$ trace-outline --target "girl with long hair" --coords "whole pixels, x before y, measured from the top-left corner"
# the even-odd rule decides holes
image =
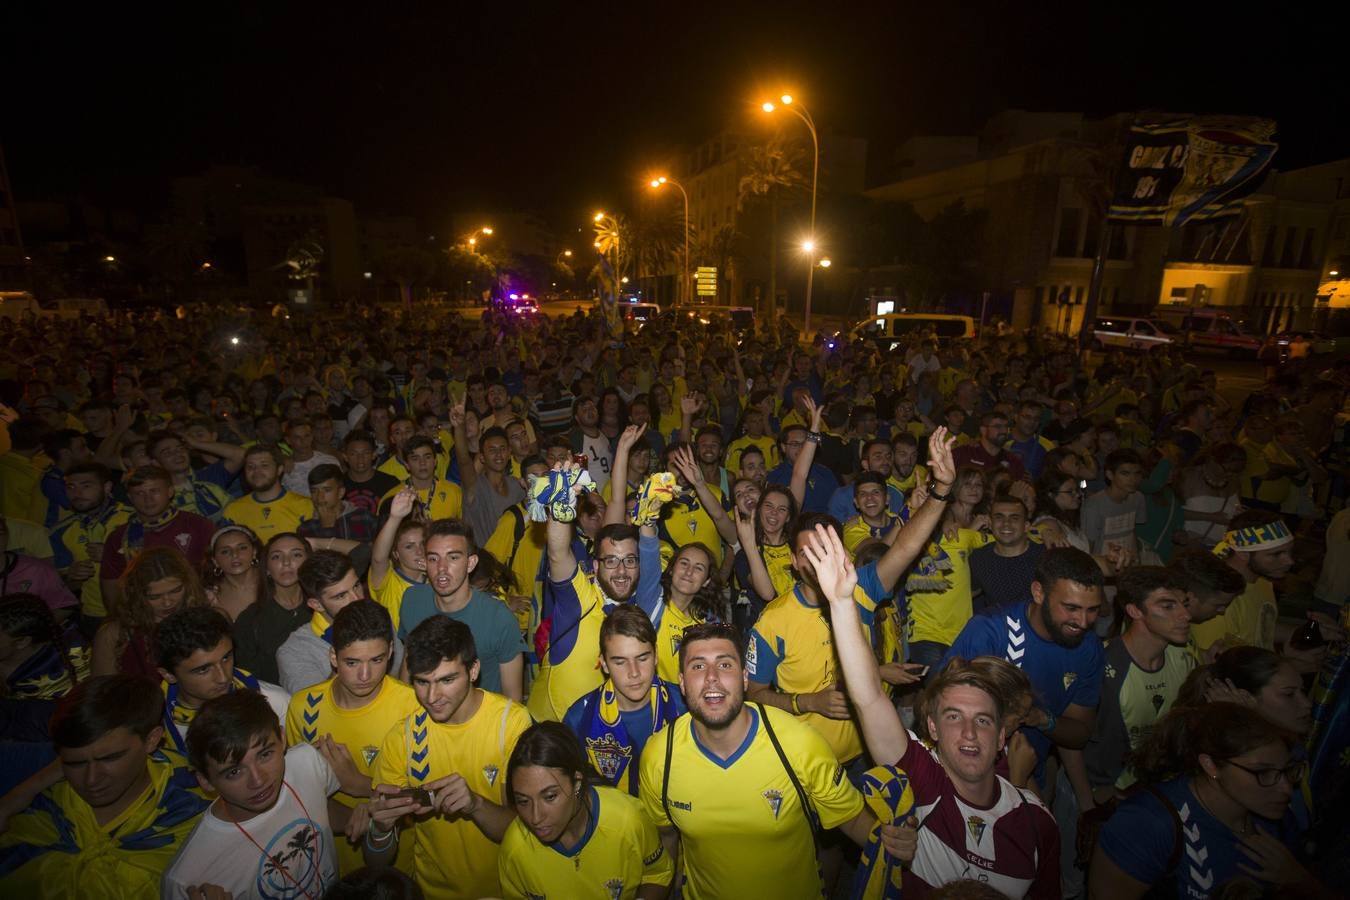
[[[179,609],[209,604],[198,576],[185,556],[175,548],[158,547],[141,550],[121,579],[121,589],[109,609],[109,616],[94,635],[90,674],[97,675],[124,673],[148,678],[158,682],[161,678],[152,647],[153,632],[160,621]]]
[[[222,527],[212,536],[203,579],[203,587],[209,602],[234,622],[242,613],[259,599],[263,580],[259,570],[259,561],[262,556],[262,545],[252,531],[244,526],[228,525]]]
[[[261,578],[258,601],[243,611],[234,623],[235,659],[236,665],[261,679],[276,684],[279,679],[279,669],[275,654],[293,630],[309,622],[311,609],[305,602],[299,582],[299,568],[311,553],[308,541],[294,533],[284,532],[273,536],[261,551]]]

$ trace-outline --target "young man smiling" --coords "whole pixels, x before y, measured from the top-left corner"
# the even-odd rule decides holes
[[[507,762],[518,738],[531,724],[524,708],[502,696],[473,687],[480,669],[472,633],[466,624],[435,615],[421,623],[408,637],[408,671],[421,709],[391,729],[383,741],[375,768],[376,793],[370,804],[371,821],[364,846],[366,863],[375,870],[393,864],[401,840],[397,823],[412,815],[406,829],[412,831],[415,879],[427,896],[454,900],[501,896],[498,872],[498,846],[516,813],[505,797]],[[423,797],[400,796],[406,788],[420,788],[428,793]]]
[[[620,604],[606,617],[600,629],[600,663],[606,679],[605,684],[574,702],[562,721],[581,740],[591,762],[608,783],[636,796],[638,792],[638,763],[649,738],[687,710],[678,686],[661,680],[657,674],[656,632],[647,614],[633,604]]]

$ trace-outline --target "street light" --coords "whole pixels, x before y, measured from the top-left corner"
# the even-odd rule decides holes
[[[802,120],[809,130],[813,143],[813,166],[810,220],[808,238],[802,248],[808,252],[808,273],[804,309],[804,330],[809,336],[810,330],[811,305],[814,270],[815,266],[814,251],[815,223],[819,158],[819,146],[817,130],[809,111],[788,94],[780,96],[781,105]],[[777,107],[771,102],[764,102],[761,107],[765,113],[773,113]]]
[[[677,188],[680,192],[683,202],[684,224],[684,244],[683,269],[680,281],[680,303],[689,303],[688,291],[689,269],[689,226],[688,222],[689,206],[688,196],[684,187],[673,179],[662,176],[651,181],[650,186],[654,189],[659,189],[662,185],[669,184]]]
[[[823,258],[819,260],[818,265],[822,268],[829,268],[832,264],[832,260],[829,258]]]

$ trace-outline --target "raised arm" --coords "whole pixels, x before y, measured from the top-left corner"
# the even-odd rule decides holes
[[[378,533],[372,546],[369,579],[370,583],[377,586],[383,583],[391,565],[391,557],[395,541],[395,536],[401,522],[410,514],[417,499],[416,493],[413,489],[405,487],[392,498],[388,517]]]
[[[550,581],[563,582],[572,578],[577,568],[577,561],[572,548],[573,522],[558,522],[553,516],[550,509],[546,530],[546,544]],[[553,471],[561,472],[567,467],[573,467],[576,463],[570,462],[555,464]]]
[[[190,449],[220,457],[224,462],[227,470],[233,473],[242,469],[246,450],[241,445],[220,441],[198,441],[184,434],[184,440]]]
[[[633,447],[645,433],[648,426],[644,424],[639,426],[631,425],[626,427],[617,440],[614,461],[610,475],[611,500],[606,509],[604,524],[624,524],[628,521],[627,496],[629,455]]]
[[[893,765],[903,757],[907,749],[909,736],[889,698],[882,689],[878,666],[860,620],[854,595],[857,573],[839,536],[833,528],[817,525],[813,534],[808,534],[805,552],[814,569],[822,597],[829,601],[834,645],[842,667],[848,695],[857,714],[868,750],[878,765]]]
[[[734,545],[737,541],[736,528],[707,484],[691,450],[686,446],[677,449],[671,453],[670,460],[671,464],[690,484],[704,508],[714,523],[720,537],[730,545]]]
[[[454,451],[459,464],[461,483],[465,493],[471,490],[479,476],[474,463],[473,456],[470,450],[465,428],[465,409],[463,401],[452,407],[449,413],[453,434]]]
[[[687,443],[692,441],[693,429],[692,423],[695,416],[704,408],[705,404],[696,393],[690,392],[680,399],[681,421],[681,426],[678,436],[678,441]]]
[[[736,528],[740,546],[745,555],[750,576],[751,587],[761,599],[766,602],[774,597],[775,593],[770,575],[757,545],[753,518],[744,518],[736,511]]]
[[[954,440],[943,426],[935,430],[929,439],[929,470],[937,486],[937,491],[943,498],[929,494],[923,504],[917,507],[908,524],[902,529],[892,545],[877,562],[877,574],[884,590],[890,592],[915,559],[927,545],[930,537],[939,523],[955,479],[955,467],[950,449]]]
[[[818,444],[811,440],[806,440],[800,450],[792,471],[789,488],[797,504],[798,509],[803,508],[808,478]],[[810,415],[810,434],[819,435],[822,410],[809,395],[803,399]]]

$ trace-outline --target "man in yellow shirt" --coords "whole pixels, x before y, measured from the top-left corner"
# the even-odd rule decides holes
[[[295,531],[300,523],[312,515],[312,504],[308,498],[288,492],[279,482],[283,460],[279,451],[273,447],[256,445],[245,452],[243,478],[251,492],[229,503],[224,509],[223,517],[226,522],[247,527],[264,543],[277,534]]]
[[[406,486],[414,490],[428,520],[461,517],[463,508],[461,487],[437,474],[436,441],[423,435],[413,435],[404,444],[404,455],[409,474],[404,484],[390,490],[380,502],[380,517],[387,516],[394,496]]]
[[[411,688],[388,675],[392,654],[393,628],[387,611],[372,601],[357,601],[343,608],[332,621],[330,661],[335,676],[292,694],[286,718],[286,735],[288,747],[301,743],[337,745],[345,749],[357,770],[369,781],[384,739],[391,729],[420,708]],[[330,814],[337,844],[339,872],[343,877],[364,865],[361,846],[342,835],[347,823]],[[333,797],[346,810],[353,810],[370,794],[352,795],[341,791]],[[412,862],[410,850],[404,862]]]
[[[112,499],[112,473],[100,463],[90,461],[75,465],[65,475],[66,490],[73,511],[51,531],[53,561],[68,584],[79,591],[81,614],[87,620],[102,620],[106,615],[99,574],[105,537],[128,519],[129,511]]]
[[[750,680],[740,631],[731,625],[708,623],[693,626],[680,647],[680,685],[690,711],[651,736],[642,755],[638,794],[645,813],[657,826],[670,856],[680,853],[687,879],[684,895],[694,900],[716,897],[753,897],[808,898],[822,895],[811,815],[822,829],[837,828],[853,842],[865,845],[876,819],[819,733],[782,710],[744,702]],[[883,825],[880,842],[897,860],[914,857],[899,826]]]
[[[396,632],[398,628],[403,595],[407,588],[424,581],[426,572],[424,540],[425,530],[425,517],[411,517],[414,507],[419,501],[415,491],[405,486],[390,499],[387,516],[372,546],[370,567],[366,576],[371,598],[383,606],[390,613]]]
[[[858,513],[843,524],[843,544],[851,556],[861,542],[869,538],[877,538],[889,544],[894,541],[903,525],[898,515],[892,513],[888,507],[888,489],[885,476],[876,471],[865,471],[858,476],[852,487],[855,507]]]
[[[1248,587],[1231,602],[1223,613],[1206,622],[1192,625],[1192,634],[1197,648],[1203,653],[1222,640],[1225,646],[1246,645],[1274,650],[1278,611],[1272,582],[1285,578],[1293,568],[1292,535],[1278,513],[1261,510],[1250,510],[1233,517],[1223,541],[1214,550],[1233,569],[1243,576]]]
[[[406,826],[414,842],[414,877],[427,896],[455,900],[502,896],[498,873],[498,847],[516,812],[505,796],[505,775],[509,758],[519,736],[531,725],[525,709],[502,696],[472,687],[479,674],[479,661],[469,626],[444,616],[432,616],[414,628],[407,641],[408,671],[421,709],[393,727],[383,741],[375,767],[376,794],[369,807],[372,820],[363,849],[368,866],[378,869],[393,865],[400,839],[397,823],[406,816],[415,816]]]

